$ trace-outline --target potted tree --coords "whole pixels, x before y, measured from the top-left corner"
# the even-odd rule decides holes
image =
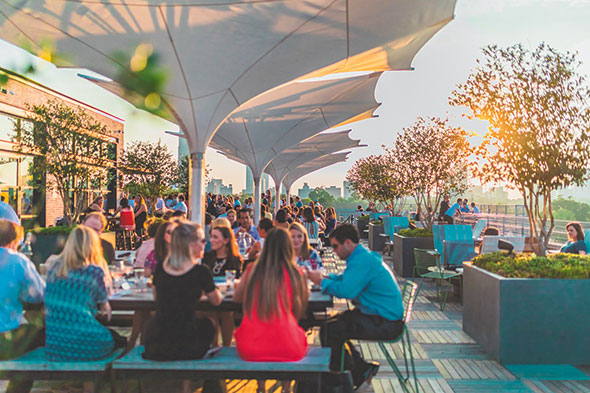
[[[504,363],[587,363],[590,344],[587,328],[590,324],[590,304],[587,300],[590,290],[589,257],[562,255],[545,257],[554,222],[551,204],[553,190],[573,185],[581,185],[586,181],[590,159],[590,90],[577,70],[580,64],[575,54],[559,52],[543,43],[531,51],[518,44],[505,49],[492,45],[483,49],[484,57],[464,84],[460,84],[450,100],[452,105],[463,105],[470,109],[472,116],[487,120],[490,129],[477,153],[482,162],[480,174],[483,181],[504,181],[522,193],[528,215],[531,238],[536,239],[534,250],[537,256],[503,257],[500,253],[474,258],[473,265],[465,267],[463,329],[475,339],[495,358]]]
[[[404,277],[413,277],[414,264],[414,248],[422,248],[433,249],[432,227],[437,219],[440,202],[445,194],[458,194],[464,192],[468,186],[470,167],[468,158],[473,151],[467,139],[469,135],[464,129],[450,126],[447,119],[434,118],[424,119],[419,117],[413,125],[402,130],[395,140],[393,148],[386,149],[393,167],[398,171],[400,181],[404,181],[417,207],[416,221],[421,222],[422,230],[417,229],[395,234],[393,240],[394,268],[398,274]]]
[[[368,215],[362,215],[357,218],[356,224],[361,238],[368,238],[368,232],[364,231],[368,230],[368,226],[370,219]]]
[[[364,199],[375,201],[389,206],[391,215],[399,215],[405,203],[405,198],[408,193],[405,187],[406,183],[399,178],[399,173],[389,155],[372,155],[365,158],[359,159],[347,173],[346,178],[349,182],[351,187]],[[369,217],[367,216],[365,224],[364,217],[360,226],[357,220],[357,226],[361,236],[366,238],[366,233],[361,226],[362,225],[368,225]]]

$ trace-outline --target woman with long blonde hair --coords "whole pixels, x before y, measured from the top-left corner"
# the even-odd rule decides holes
[[[304,330],[298,325],[298,321],[305,313],[309,296],[306,277],[294,262],[295,256],[288,232],[284,229],[278,228],[269,231],[259,259],[254,263],[249,265],[236,291],[235,301],[243,301],[243,320],[235,335],[237,350],[242,359],[249,361],[298,361],[305,356],[307,349],[307,342]]]
[[[91,361],[106,357],[117,347],[125,347],[126,339],[103,326],[97,319],[98,309],[107,321],[111,318],[111,310],[108,300],[108,292],[104,277],[110,277],[103,255],[100,239],[93,229],[83,226],[78,226],[70,233],[62,253],[57,256],[55,263],[48,273],[45,297],[46,323],[46,343],[45,348],[47,356],[50,360],[63,361]],[[87,382],[84,387],[84,391],[92,390],[92,382]]]
[[[321,257],[317,251],[310,246],[307,229],[302,224],[295,222],[289,225],[289,231],[296,258],[296,262],[298,266],[314,270],[322,269],[323,267]]]

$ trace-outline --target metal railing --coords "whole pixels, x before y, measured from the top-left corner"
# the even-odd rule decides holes
[[[457,223],[473,224],[479,219],[488,219],[487,225],[495,227],[499,230],[500,234],[508,236],[522,236],[526,237],[530,236],[529,223],[524,205],[500,205],[484,204],[478,206],[480,214],[461,214],[456,220]],[[550,239],[550,244],[552,248],[559,247],[567,241],[567,237],[566,226],[569,220],[554,220],[555,226]],[[358,212],[354,209],[337,209],[337,215],[339,218],[339,222],[353,222],[354,219],[365,212]],[[415,211],[415,205],[411,204],[406,204],[402,210],[411,212]],[[590,229],[590,222],[580,222],[584,229]]]

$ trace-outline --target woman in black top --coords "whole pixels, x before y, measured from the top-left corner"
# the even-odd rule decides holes
[[[210,347],[215,333],[214,326],[208,318],[196,318],[195,310],[203,292],[212,305],[220,305],[223,296],[215,286],[212,275],[208,267],[197,263],[204,255],[205,240],[204,233],[200,225],[189,223],[182,223],[177,226],[172,235],[171,249],[170,254],[162,265],[158,265],[154,274],[153,289],[156,305],[155,315],[148,324],[144,333],[145,347],[144,358],[155,360],[186,360],[202,358]],[[185,381],[184,392],[190,391],[190,381]]]
[[[202,263],[210,268],[214,276],[220,276],[224,277],[227,270],[234,270],[236,274],[236,278],[239,278],[243,263],[237,249],[237,243],[235,239],[233,231],[224,226],[214,226],[211,230],[210,240],[211,250],[205,256]],[[233,312],[214,312],[206,314],[220,325],[222,338],[223,346],[230,347],[234,329],[234,323]],[[216,336],[214,343],[218,341]]]
[[[147,218],[147,207],[144,200],[142,196],[138,194],[135,196],[134,211],[135,220],[136,226],[136,234],[141,238],[144,232],[144,225]]]

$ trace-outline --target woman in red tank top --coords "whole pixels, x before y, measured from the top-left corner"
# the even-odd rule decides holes
[[[301,360],[307,353],[307,342],[305,332],[298,324],[298,319],[302,317],[306,311],[309,294],[306,277],[295,264],[294,253],[289,234],[285,229],[275,228],[268,232],[259,260],[250,265],[243,276],[234,298],[237,301],[243,301],[243,319],[241,325],[235,332],[236,346],[241,358],[248,361],[275,361],[280,362]]]
[[[115,214],[120,211],[120,228],[128,230],[135,230],[135,222],[133,209],[129,205],[127,198],[122,198],[120,201],[120,205]]]

